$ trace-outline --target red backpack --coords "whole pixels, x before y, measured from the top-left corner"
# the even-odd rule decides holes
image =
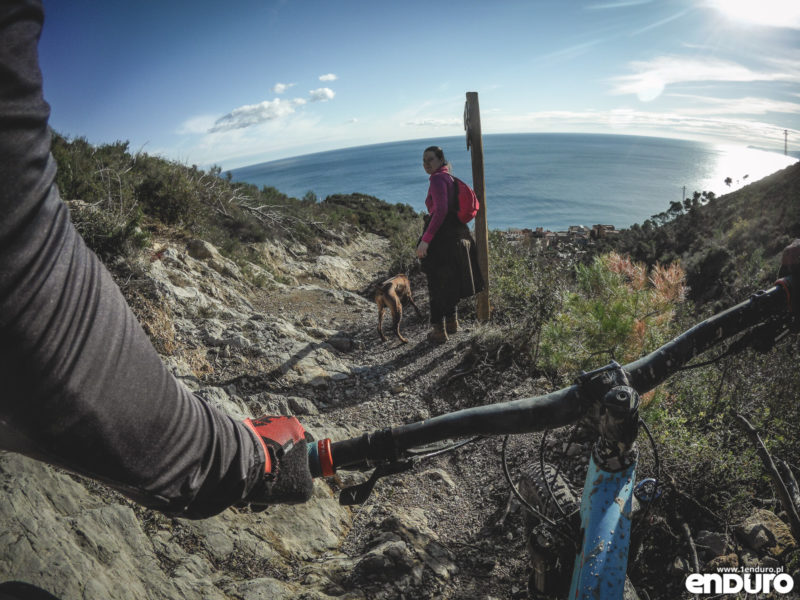
[[[451,199],[449,206],[451,212],[455,212],[460,222],[466,224],[473,220],[480,207],[479,201],[474,192],[465,182],[451,175],[455,183],[455,190],[454,199]]]

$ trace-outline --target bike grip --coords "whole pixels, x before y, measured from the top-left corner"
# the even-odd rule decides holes
[[[327,438],[312,442],[307,443],[309,469],[312,477],[314,478],[331,476],[335,474],[331,449],[331,440]]]

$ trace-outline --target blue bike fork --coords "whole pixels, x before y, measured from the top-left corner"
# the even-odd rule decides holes
[[[592,455],[581,501],[582,547],[575,561],[569,599],[595,599],[614,600],[623,598],[630,542],[631,520],[636,461],[622,471],[610,472],[599,469]]]

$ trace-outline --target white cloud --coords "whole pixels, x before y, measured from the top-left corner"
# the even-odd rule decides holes
[[[296,109],[310,102],[325,102],[334,98],[335,92],[329,88],[319,88],[314,90],[310,90],[308,99],[301,98],[285,99],[276,98],[270,101],[265,101],[255,104],[238,107],[227,114],[216,119],[207,116],[190,119],[181,125],[180,131],[184,133],[216,133],[251,127],[265,122],[283,120],[294,113]],[[295,84],[276,84],[274,91],[283,91]]]
[[[325,87],[309,91],[310,99],[311,102],[321,102],[328,101],[334,98],[335,92],[329,88]]]
[[[658,21],[654,22],[635,31],[631,32],[631,35],[636,36],[653,30],[682,17],[689,13],[691,9],[685,9]]]
[[[685,114],[699,115],[704,114],[714,114],[721,115],[742,114],[761,115],[769,113],[782,113],[789,114],[800,113],[800,103],[780,101],[764,98],[749,97],[733,99],[727,99],[692,95],[674,94],[673,97],[683,98],[707,105],[702,107],[682,107],[681,112]]]
[[[796,82],[800,82],[800,61],[793,57],[785,56],[781,57],[773,56],[765,57],[765,62],[784,73],[787,77]]]
[[[543,132],[620,133],[634,135],[649,135],[719,142],[729,142],[746,145],[769,146],[779,142],[782,147],[784,127],[749,119],[708,115],[692,115],[680,113],[642,111],[629,109],[618,109],[605,111],[543,111],[520,115],[486,115],[483,124],[484,132],[498,133],[503,132]],[[790,134],[800,136],[800,131],[789,128]]]
[[[692,58],[672,56],[662,56],[649,61],[637,61],[630,64],[635,73],[614,78],[613,94],[635,94],[643,101],[651,101],[658,97],[668,85],[678,83],[701,82],[743,82],[766,81],[797,81],[796,74],[778,71],[774,72],[758,72],[736,63],[713,58]]]
[[[207,131],[210,133],[250,127],[268,121],[279,119],[293,113],[297,107],[307,103],[304,99],[299,98],[286,101],[278,99],[271,101],[266,101],[256,104],[242,106],[216,120],[213,126]]]
[[[651,3],[653,0],[619,0],[619,1],[597,4],[593,4],[585,6],[585,9],[590,10],[607,10],[612,9],[627,8]]]
[[[294,83],[277,83],[272,87],[272,92],[276,94],[282,94],[286,92],[290,88],[297,84]]]
[[[319,80],[325,82],[330,81],[334,81],[338,79],[337,75],[336,75],[332,73],[328,73],[330,74],[326,74],[319,76]]]
[[[177,129],[176,133],[181,134],[203,134],[213,127],[217,119],[217,117],[213,115],[199,115],[185,120]]]

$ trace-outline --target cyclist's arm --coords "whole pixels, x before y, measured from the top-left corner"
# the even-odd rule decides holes
[[[243,499],[262,480],[265,464],[264,447],[251,430],[192,396],[165,368],[110,276],[73,228],[54,182],[55,164],[50,152],[49,107],[43,99],[36,47],[43,19],[40,1],[20,0],[0,3],[0,296],[0,448],[21,452],[107,482],[144,505],[193,518],[214,514]]]

